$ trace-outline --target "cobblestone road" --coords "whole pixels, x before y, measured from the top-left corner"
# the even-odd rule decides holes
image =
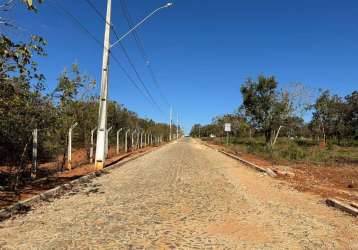
[[[189,139],[185,139],[179,142],[169,145],[122,166],[88,183],[81,186],[62,197],[49,202],[43,203],[27,214],[15,217],[0,224],[0,249],[245,249],[358,249],[358,225],[356,219],[325,206],[319,197],[295,191],[282,182],[275,180],[242,166],[237,162]]]

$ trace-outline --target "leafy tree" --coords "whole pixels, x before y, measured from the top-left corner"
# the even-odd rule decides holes
[[[256,129],[263,132],[267,144],[271,141],[276,129],[283,124],[291,109],[289,102],[288,95],[285,93],[281,93],[277,92],[277,80],[272,76],[267,77],[260,75],[256,81],[249,79],[241,86],[241,92],[243,96],[243,103],[241,106],[240,110],[246,117],[248,122]]]
[[[56,103],[56,124],[53,128],[51,141],[56,140],[60,143],[54,144],[49,143],[48,148],[53,147],[50,149],[54,152],[63,152],[63,159],[65,159],[67,141],[68,137],[67,135],[69,129],[76,121],[81,129],[74,130],[74,142],[80,143],[89,149],[88,140],[89,140],[88,135],[90,130],[95,126],[97,119],[97,101],[89,94],[95,85],[95,81],[91,80],[89,76],[81,74],[77,64],[73,64],[70,73],[65,69],[59,77],[57,86],[52,94],[53,101]],[[64,164],[64,160],[62,161],[62,168]]]
[[[334,137],[339,140],[346,134],[347,128],[344,122],[346,114],[346,106],[343,101],[342,98],[336,95],[331,95],[329,91],[327,90],[322,92],[313,105],[314,112],[313,113],[313,117],[311,122],[314,126],[318,127],[321,132],[324,142],[328,137],[332,138]]]
[[[348,131],[347,136],[351,136],[352,138],[357,140],[358,138],[358,91],[355,91],[351,93],[353,94],[348,95],[345,97],[346,105],[346,110],[345,123],[348,127],[347,129]]]
[[[29,147],[31,140],[31,134],[33,129],[42,127],[51,120],[51,116],[48,112],[48,107],[51,106],[49,99],[42,95],[44,76],[38,72],[37,64],[33,59],[34,55],[41,56],[45,56],[44,47],[47,43],[40,37],[32,36],[28,42],[13,43],[8,37],[2,35],[0,38],[0,141],[0,155],[2,163],[9,164],[14,167],[16,171],[14,189],[18,184],[18,180],[25,168],[25,164],[30,152]]]

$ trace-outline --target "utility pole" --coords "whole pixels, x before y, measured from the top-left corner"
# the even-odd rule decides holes
[[[96,155],[95,166],[95,170],[100,170],[104,168],[106,156],[106,152],[105,148],[106,146],[107,118],[107,109],[108,87],[108,82],[109,60],[110,37],[111,19],[111,0],[107,0],[107,10],[106,19],[104,40],[103,59],[102,69],[101,86],[101,90],[99,108],[99,115],[97,135]]]
[[[172,107],[170,107],[170,126],[169,141],[173,140],[172,139]]]

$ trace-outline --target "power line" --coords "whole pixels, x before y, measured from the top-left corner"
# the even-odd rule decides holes
[[[141,84],[147,94],[153,103],[163,115],[165,115],[163,111],[151,94],[149,90],[142,79],[128,53],[126,49],[123,44],[124,43],[119,42],[121,48],[124,54],[135,74],[138,80]],[[89,0],[85,0],[89,5],[105,23],[107,23],[105,18],[93,3]],[[111,23],[112,29],[118,41],[120,38],[120,37],[116,31],[115,28]]]
[[[79,26],[83,32],[94,40],[101,48],[105,48],[101,41],[94,36],[74,15],[61,5],[58,1],[54,0],[53,0],[56,5],[68,16],[73,20],[75,24]],[[152,104],[153,104],[149,98],[144,94],[142,90],[133,79],[120,62],[113,53],[111,51],[110,55],[116,63],[117,65],[122,71],[128,79],[136,88],[139,92],[146,100]],[[56,10],[56,6],[52,5],[51,2],[49,2],[51,6]]]
[[[145,64],[148,69],[152,79],[160,94],[165,103],[169,106],[170,106],[168,100],[163,93],[161,89],[156,76],[151,66],[151,62],[144,48],[143,42],[140,38],[139,33],[134,30],[132,34],[133,37],[136,43],[138,49],[143,59]],[[130,28],[134,26],[133,23],[130,13],[128,9],[127,1],[125,0],[121,0],[120,3],[121,3],[122,11],[129,27]]]

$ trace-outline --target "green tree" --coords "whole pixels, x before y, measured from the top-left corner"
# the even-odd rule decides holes
[[[347,107],[343,101],[342,98],[336,95],[331,95],[329,91],[327,90],[322,92],[313,105],[313,117],[311,122],[313,126],[318,127],[320,131],[324,141],[328,138],[336,138],[339,142],[343,136],[347,133],[347,127],[345,123],[345,119],[347,111],[346,108]]]
[[[265,137],[266,143],[271,141],[275,131],[283,124],[290,111],[289,99],[287,94],[283,92],[277,92],[277,80],[272,76],[267,77],[260,75],[256,81],[249,79],[241,86],[241,92],[243,96],[243,103],[240,108],[241,113],[246,117],[251,126],[257,130],[262,131]]]
[[[357,140],[358,138],[358,91],[355,91],[351,93],[353,94],[348,95],[345,97],[346,105],[346,110],[345,123],[348,127],[347,129],[348,131],[347,136],[349,136]]]
[[[30,154],[30,146],[32,129],[44,127],[51,119],[51,114],[47,112],[51,107],[51,103],[49,99],[42,95],[44,76],[38,72],[38,68],[37,64],[33,59],[34,55],[39,56],[45,56],[44,47],[47,43],[41,38],[33,35],[28,42],[13,43],[8,37],[2,35],[0,38],[0,155],[2,164],[13,166],[16,173],[13,187],[16,189],[19,180],[25,169],[27,160]]]

